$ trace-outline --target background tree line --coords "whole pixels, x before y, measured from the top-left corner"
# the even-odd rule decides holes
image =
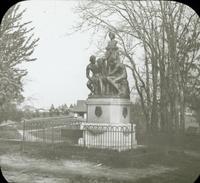
[[[140,99],[140,102],[148,130],[153,131],[159,130],[168,132],[175,131],[183,131],[185,122],[185,110],[186,106],[192,106],[196,111],[200,110],[198,105],[200,93],[200,54],[199,50],[200,44],[200,24],[198,15],[191,9],[185,5],[177,2],[165,1],[106,1],[101,0],[97,1],[80,2],[75,11],[80,15],[81,20],[74,30],[93,30],[94,35],[97,33],[106,35],[108,31],[113,31],[116,35],[120,49],[123,62],[131,71],[134,82],[134,86]],[[138,51],[144,57],[137,60],[135,60]],[[103,48],[100,43],[98,46],[100,56]]]
[[[36,109],[38,108],[32,109],[32,106],[25,106],[22,110],[22,114],[25,119],[38,118],[46,117],[63,116],[68,116],[70,113],[70,109],[74,108],[73,107],[72,103],[69,108],[67,105],[68,104],[59,105],[58,107],[54,107],[53,103],[49,108],[50,109],[45,109],[47,110],[40,108],[42,109]]]

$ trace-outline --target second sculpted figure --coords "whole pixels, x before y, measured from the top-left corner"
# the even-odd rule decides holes
[[[86,76],[88,79],[87,86],[90,90],[92,92],[88,95],[90,96],[94,95],[98,95],[100,94],[99,89],[99,70],[96,63],[96,58],[93,54],[90,58],[90,65],[89,63],[86,69]]]
[[[117,46],[117,42],[115,39],[115,34],[111,32],[109,34],[110,40],[107,45],[106,50],[105,56],[106,57],[97,59],[97,63],[96,61],[96,57],[91,55],[90,60],[90,64],[87,66],[86,71],[86,75],[88,79],[87,87],[90,89],[91,93],[88,97],[107,97],[105,96],[114,97],[129,98],[130,91],[127,79],[127,74],[126,69],[124,64],[120,62],[119,55],[119,51]]]

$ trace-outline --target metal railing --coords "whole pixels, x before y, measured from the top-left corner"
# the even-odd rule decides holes
[[[33,142],[50,143],[54,144],[55,143],[59,143],[63,142],[67,144],[92,148],[97,148],[116,149],[121,150],[132,149],[135,144],[135,131],[133,125],[129,124],[124,126],[104,124],[89,124],[84,121],[74,121],[76,120],[68,122],[64,121],[63,122],[51,121],[24,121],[20,132],[22,135],[23,142]]]
[[[23,141],[41,142],[48,143],[57,143],[61,142],[66,141],[66,140],[62,134],[62,131],[65,129],[80,129],[80,124],[85,122],[79,121],[68,122],[64,121],[62,122],[52,121],[23,121],[23,127],[22,131]]]
[[[85,146],[89,147],[100,148],[114,149],[121,150],[132,149],[136,143],[135,136],[135,132],[133,127],[134,126],[130,124],[128,125],[118,125],[96,124],[98,125],[92,124],[85,124],[87,125],[83,125],[83,140],[82,144]]]

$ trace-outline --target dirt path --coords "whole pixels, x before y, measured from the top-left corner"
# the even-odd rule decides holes
[[[53,160],[49,161],[42,159],[29,158],[25,156],[20,156],[20,154],[10,154],[8,155],[4,155],[0,156],[0,164],[2,168],[3,173],[7,180],[11,182],[24,183],[30,182],[31,183],[64,183],[71,182],[70,177],[78,175],[86,176],[91,177],[106,177],[110,179],[125,180],[134,180],[160,174],[171,171],[175,170],[174,168],[166,167],[162,166],[154,165],[141,169],[133,168],[122,168],[124,169],[116,168],[112,168],[98,164],[93,163],[85,161],[71,160]]]

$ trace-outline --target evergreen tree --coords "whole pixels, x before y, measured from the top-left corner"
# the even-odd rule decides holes
[[[31,56],[34,51],[35,46],[36,46],[39,39],[34,39],[34,34],[32,33],[33,29],[30,26],[31,22],[22,22],[23,15],[25,11],[20,11],[20,5],[16,5],[11,7],[4,16],[1,23],[0,28],[0,110],[2,113],[5,107],[10,105],[8,104],[14,103],[16,104],[23,101],[24,98],[22,94],[23,88],[23,84],[22,80],[27,74],[27,70],[23,69],[19,67],[21,63],[28,62],[36,60],[36,58],[32,58]]]

